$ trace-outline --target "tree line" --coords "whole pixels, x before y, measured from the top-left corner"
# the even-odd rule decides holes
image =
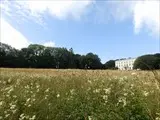
[[[86,55],[75,54],[72,48],[68,49],[59,47],[47,47],[42,45],[36,44],[30,44],[27,48],[23,48],[19,50],[12,47],[6,44],[0,42],[0,67],[22,68],[48,68],[67,69],[119,69],[115,67],[115,61],[117,60],[110,60],[108,61],[104,64],[101,63],[101,60],[98,55],[95,54],[91,52],[86,54]],[[134,69],[150,70],[151,69],[160,69],[160,53],[156,53],[158,54],[150,55],[144,55],[137,58],[134,64]]]
[[[4,67],[21,68],[58,68],[63,69],[67,68],[88,69],[102,69],[102,65],[103,66],[99,57],[98,56],[98,55],[91,53],[89,53],[85,55],[75,54],[72,48],[68,50],[69,49],[57,47],[47,47],[42,45],[36,44],[32,44],[27,47],[28,48],[23,48],[20,50],[18,50],[6,44],[2,43],[0,43],[0,67]]]
[[[160,53],[155,53],[157,54],[149,54],[140,56],[135,60],[134,64],[133,68],[134,66],[134,69],[149,70],[151,70],[160,69]]]

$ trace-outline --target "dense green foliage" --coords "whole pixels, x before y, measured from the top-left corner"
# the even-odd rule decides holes
[[[134,63],[134,69],[148,70],[159,69],[160,69],[160,55],[158,52],[157,54],[151,55],[145,55],[138,57]]]
[[[42,45],[34,44],[29,45],[27,48],[22,48],[21,50],[17,50],[5,44],[1,43],[0,48],[0,67],[10,67],[29,68],[61,68],[63,69],[68,68],[72,68],[85,69],[83,68],[90,69],[100,69],[102,68],[102,64],[100,59],[97,55],[92,53],[88,53],[87,55],[83,55],[75,54],[74,53],[72,48],[68,50],[66,48],[50,47],[46,47]]]
[[[116,69],[115,64],[115,60],[111,60],[107,61],[104,65],[105,69]]]
[[[0,119],[3,120],[160,120],[160,82],[157,74],[157,80],[151,72],[145,71],[135,71],[134,74],[130,71],[125,71],[93,70],[74,70],[32,69],[1,69],[0,84]]]
[[[97,55],[92,53],[88,53],[85,55],[75,54],[72,48],[68,50],[69,49],[57,47],[46,47],[42,45],[36,44],[32,44],[27,47],[28,48],[23,48],[20,50],[15,49],[8,45],[0,42],[0,67],[22,68],[52,68],[69,69],[67,68],[76,69],[118,69],[116,68],[115,67],[115,60],[110,60],[108,61],[104,64],[102,64],[100,59]],[[156,53],[158,54],[150,55],[145,55],[138,57],[134,64],[134,69],[149,70],[156,69],[160,69],[160,53]]]

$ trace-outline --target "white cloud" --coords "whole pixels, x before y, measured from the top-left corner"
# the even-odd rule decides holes
[[[55,43],[51,41],[47,41],[49,42],[45,42],[44,45],[44,46],[49,47],[55,47]]]
[[[151,34],[155,36],[159,36],[160,35],[159,30],[160,32],[160,10],[159,6],[160,2],[159,0],[146,0],[128,1],[122,1],[124,0],[117,2],[115,1],[110,3],[111,7],[109,8],[111,11],[111,13],[114,18],[119,21],[123,21],[128,19],[131,18],[133,19],[134,29],[134,30],[137,35],[140,31],[148,29],[146,30]]]
[[[68,0],[64,1],[26,1],[22,3],[23,2],[18,2],[23,6],[25,7],[23,8],[29,9],[33,15],[42,14],[46,11],[47,11],[52,15],[60,19],[63,19],[67,17],[67,16],[71,16],[75,18],[80,18],[80,17],[84,12],[85,8],[91,3],[91,0],[79,1],[71,0]]]
[[[136,33],[140,31],[143,27],[148,28],[151,32],[153,34],[160,34],[159,32],[160,28],[160,12],[159,3],[160,5],[159,1],[140,1],[136,3],[134,9],[134,19],[135,31]]]
[[[18,49],[22,49],[20,48],[26,47],[28,46],[30,42],[18,31],[9,24],[5,19],[1,18],[0,19],[0,24],[1,22],[0,29],[0,41],[3,43],[5,43],[12,46],[13,47],[17,48]]]
[[[0,6],[2,9],[2,13],[16,18],[17,19],[26,19],[34,21],[42,25],[46,25],[45,24],[44,20],[46,13],[56,18],[61,20],[68,19],[74,19],[78,20],[81,19],[91,8],[93,12],[94,10],[93,16],[97,16],[99,17],[95,17],[97,22],[98,21],[105,21],[109,19],[114,19],[120,21],[124,21],[128,19],[133,19],[134,31],[137,35],[140,31],[146,30],[151,34],[155,36],[159,36],[160,16],[160,10],[159,6],[160,2],[159,0],[142,0],[128,1],[124,0],[114,1],[108,1],[96,2],[96,0],[45,0],[47,1],[41,0],[32,0],[18,1],[20,0],[13,1],[8,2],[8,0],[4,0]],[[90,17],[90,22],[95,20],[91,19]],[[90,7],[92,5],[95,7]]]
[[[39,0],[29,0],[21,1],[17,0],[8,2],[8,0],[5,0],[5,1],[1,3],[2,12],[6,14],[11,14],[18,17],[20,16],[26,19],[33,20],[36,22],[41,23],[39,24],[44,24],[43,21],[45,14],[47,13],[56,18],[61,19],[71,18],[79,20],[81,17],[81,16],[85,14],[88,7],[95,0],[83,0],[85,1],[73,0],[52,0],[45,1]],[[11,8],[14,10],[15,8],[15,12],[12,11]],[[6,9],[7,8],[9,9]]]

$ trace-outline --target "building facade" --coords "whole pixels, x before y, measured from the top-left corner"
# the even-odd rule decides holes
[[[121,70],[133,70],[133,65],[136,59],[137,58],[127,58],[129,59],[124,59],[116,60],[115,63],[115,67],[116,67]]]

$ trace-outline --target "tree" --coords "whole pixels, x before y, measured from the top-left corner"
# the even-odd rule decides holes
[[[160,55],[156,54],[154,55],[144,55],[137,58],[134,63],[134,69],[148,70],[159,69],[160,69],[160,58],[156,56],[158,55],[158,56]]]
[[[85,55],[87,56],[82,56],[81,59],[81,64],[82,68],[93,69],[101,69],[102,67],[102,65],[99,57],[98,56],[98,55],[92,53],[88,53],[88,54]]]
[[[18,54],[19,50],[17,50],[14,48],[6,44],[0,42],[0,67],[17,67],[18,63],[17,61],[18,57]]]
[[[81,62],[81,55],[77,54],[74,55],[74,60],[75,68],[81,69],[82,68],[81,65],[82,67]]]
[[[115,66],[115,61],[111,60],[102,65],[100,58],[96,54],[90,53],[89,53],[85,55],[75,54],[72,48],[69,49],[57,47],[46,47],[42,45],[36,44],[32,44],[27,47],[28,48],[23,48],[20,50],[18,50],[6,44],[0,42],[0,67],[11,67],[30,68],[59,68],[66,69],[70,68],[87,69],[116,69]],[[134,64],[134,69],[141,68],[139,69],[145,70],[156,69],[160,69],[160,53],[156,53],[158,54],[150,55],[146,55],[138,57]]]
[[[104,65],[105,69],[115,69],[115,61],[114,60],[111,60],[107,61]]]

